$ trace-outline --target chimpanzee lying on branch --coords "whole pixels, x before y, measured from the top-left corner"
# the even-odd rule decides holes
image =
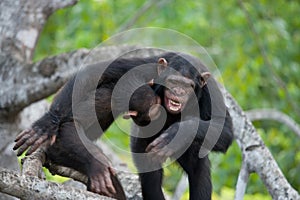
[[[212,188],[210,174],[210,166],[207,154],[208,150],[226,152],[232,141],[232,122],[216,82],[203,64],[193,57],[182,54],[168,52],[158,56],[154,56],[146,58],[120,58],[110,63],[106,62],[96,64],[89,66],[66,83],[54,100],[49,111],[41,118],[33,124],[31,129],[23,131],[16,139],[15,149],[19,149],[18,156],[28,149],[27,155],[32,154],[43,142],[48,142],[47,159],[56,164],[72,168],[85,174],[89,177],[88,190],[101,194],[125,200],[124,194],[105,155],[91,142],[80,136],[78,125],[88,135],[94,135],[96,131],[93,127],[99,123],[104,132],[114,120],[114,116],[124,113],[125,118],[131,117],[136,124],[132,130],[131,145],[134,161],[139,171],[144,199],[165,199],[161,188],[162,180],[162,163],[169,157],[176,160],[182,167],[188,175],[190,187],[190,199],[211,199]],[[134,70],[126,85],[115,87],[120,78]],[[96,113],[96,121],[92,116],[93,108]],[[128,105],[124,99],[131,97]],[[164,107],[164,112],[157,103]],[[118,91],[114,96],[113,89]],[[101,71],[107,66],[106,71]],[[100,79],[99,74],[103,74]]]

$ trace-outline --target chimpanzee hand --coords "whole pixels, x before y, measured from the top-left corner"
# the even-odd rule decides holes
[[[45,114],[42,118],[35,122],[30,129],[27,129],[23,131],[17,136],[15,140],[16,143],[12,150],[16,150],[19,149],[17,155],[18,156],[22,155],[29,147],[29,149],[26,154],[26,155],[30,155],[32,153],[45,142],[48,142],[48,145],[52,145],[55,142],[57,133],[58,133],[58,124],[54,122],[48,114]]]
[[[163,133],[158,137],[151,143],[147,146],[146,151],[147,152],[151,153],[151,157],[153,161],[164,162],[167,158],[171,156],[177,151],[177,147],[168,145],[174,138],[177,132],[179,127],[179,123],[175,123],[171,126]]]

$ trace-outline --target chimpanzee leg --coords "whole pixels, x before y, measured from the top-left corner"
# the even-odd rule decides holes
[[[163,200],[165,199],[163,194],[162,187],[162,180],[163,170],[161,169],[155,171],[142,173],[139,174],[142,188],[142,192],[143,198],[145,200]]]
[[[196,152],[195,146],[192,146],[177,160],[182,167],[188,175],[189,184],[190,196],[190,200],[211,200],[212,186],[210,174],[210,162],[207,156],[203,158],[199,158],[197,154],[194,153]],[[199,148],[198,146],[198,150],[199,152]]]
[[[88,176],[88,180],[87,189],[90,191],[115,198],[120,200],[126,199],[125,194],[121,185],[119,181],[112,171],[109,161],[100,149],[96,146],[93,143],[83,136],[79,137],[79,134],[85,134],[83,133],[78,133],[74,123],[72,122],[67,122],[61,125],[60,130],[55,143],[47,149],[46,154],[49,161],[55,164],[60,165],[74,169]]]
[[[142,192],[143,198],[145,200],[163,200],[165,199],[162,191],[162,179],[163,171],[161,167],[161,163],[154,163],[151,159],[150,155],[145,153],[145,150],[148,145],[151,141],[151,140],[144,138],[139,138],[131,136],[131,148],[133,159],[135,165],[138,170],[142,188]]]

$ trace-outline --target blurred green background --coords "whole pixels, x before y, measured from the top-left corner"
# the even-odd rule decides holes
[[[191,37],[204,47],[213,59],[221,72],[224,83],[227,89],[234,97],[244,110],[259,108],[274,108],[287,114],[297,122],[300,122],[300,110],[299,106],[300,98],[299,86],[300,64],[300,2],[291,0],[287,1],[282,0],[274,1],[269,0],[251,1],[228,1],[160,0],[145,1],[139,0],[82,0],[76,6],[58,11],[51,16],[39,39],[35,55],[35,61],[47,56],[73,50],[84,47],[92,48],[114,34],[129,28],[144,27],[150,26],[174,29]],[[284,125],[273,121],[259,121],[254,124],[275,158],[287,179],[296,190],[300,192],[300,142],[298,137]],[[214,199],[233,199],[234,190],[241,164],[241,153],[235,142],[226,155],[218,154],[211,154],[212,168],[212,176],[214,188]],[[263,184],[257,175],[251,175],[245,199],[271,199]],[[111,142],[123,149],[129,149],[129,140],[127,134],[121,134],[118,128],[114,123],[103,139]],[[166,191],[172,194],[182,174],[181,168],[173,165],[164,170],[166,176],[164,183]],[[127,121],[124,126],[128,129],[129,125]],[[187,198],[187,194],[182,199]]]

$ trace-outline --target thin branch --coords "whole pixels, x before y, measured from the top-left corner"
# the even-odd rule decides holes
[[[238,178],[238,180],[236,186],[235,200],[243,200],[243,198],[245,194],[248,180],[250,175],[247,167],[244,161],[243,161]]]
[[[251,121],[260,120],[275,120],[282,123],[286,125],[292,130],[300,137],[300,127],[292,118],[285,114],[279,111],[272,109],[253,109],[255,110],[250,110],[245,112],[247,116]]]
[[[119,27],[117,32],[121,32],[129,29],[133,27],[136,22],[144,15],[155,6],[159,8],[158,9],[171,0],[148,0],[150,1],[145,1],[145,3],[137,10],[133,16],[132,16],[125,22]]]
[[[180,180],[177,185],[176,189],[172,198],[173,200],[177,200],[181,198],[184,193],[188,188],[189,184],[188,186],[188,178],[186,174],[183,174]]]
[[[136,14],[132,16],[132,17],[123,24],[122,24],[118,30],[118,32],[121,32],[126,30],[132,27],[138,20],[141,16],[142,16],[156,4],[160,1],[157,0],[152,0],[148,1],[144,1],[146,2],[134,13]]]

